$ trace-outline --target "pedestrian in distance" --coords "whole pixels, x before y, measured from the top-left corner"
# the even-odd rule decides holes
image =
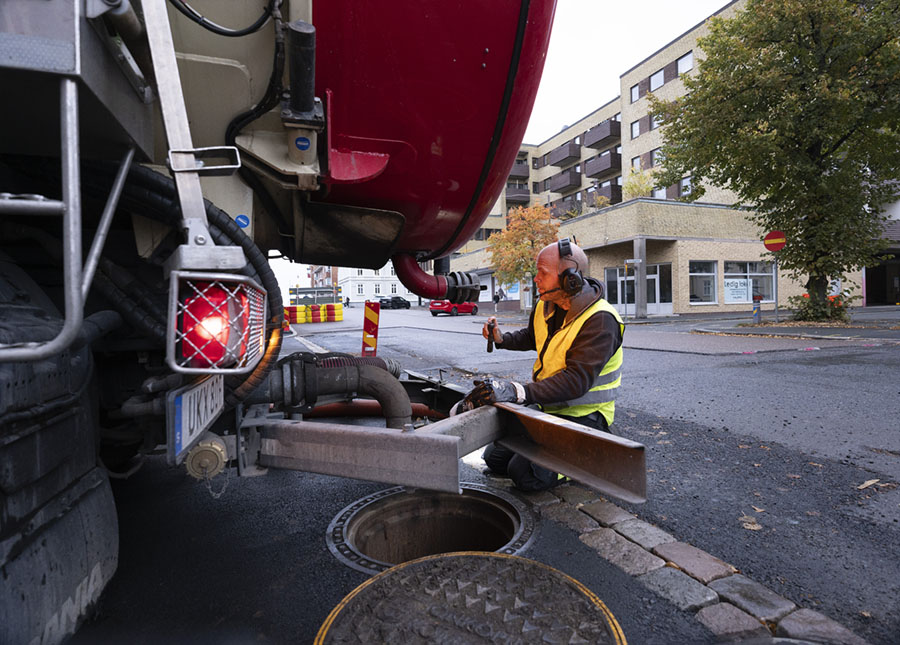
[[[512,402],[539,407],[546,412],[598,430],[608,431],[614,420],[616,392],[620,384],[623,359],[622,343],[625,326],[619,314],[603,297],[603,287],[600,282],[583,274],[589,264],[583,250],[566,238],[544,247],[538,255],[535,281],[540,299],[531,314],[527,328],[504,333],[492,316],[482,328],[485,339],[491,334],[496,348],[516,351],[537,351],[531,382],[526,384],[496,380],[475,382],[475,386],[461,402],[461,408],[466,410],[497,402]],[[486,448],[483,457],[490,471],[511,478],[518,489],[529,491],[546,490],[565,478],[495,443]]]

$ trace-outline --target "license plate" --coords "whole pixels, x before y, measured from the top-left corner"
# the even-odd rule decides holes
[[[185,454],[201,436],[216,420],[224,408],[224,375],[213,375],[198,384],[194,384],[171,391],[167,396],[168,462],[173,465],[181,463]]]

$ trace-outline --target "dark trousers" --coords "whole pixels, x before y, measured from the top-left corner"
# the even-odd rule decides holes
[[[487,446],[482,456],[489,469],[496,474],[509,477],[517,489],[530,492],[546,490],[556,485],[562,481],[559,474],[534,463],[495,442]],[[604,417],[598,413],[594,413],[585,417],[573,417],[558,415],[562,418],[599,430],[609,431]]]

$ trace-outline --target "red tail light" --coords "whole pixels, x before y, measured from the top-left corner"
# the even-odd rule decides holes
[[[170,301],[170,318],[174,333],[170,337],[170,364],[179,371],[196,372],[247,371],[255,365],[263,350],[265,335],[265,292],[250,280],[241,276],[204,275],[173,272],[173,295]]]

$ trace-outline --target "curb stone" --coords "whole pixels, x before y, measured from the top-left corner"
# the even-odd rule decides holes
[[[564,501],[569,496],[578,499],[583,493],[558,492],[563,486],[548,492],[518,494],[538,508],[542,516],[566,525],[580,533],[579,539],[607,560],[683,610],[697,612],[697,619],[714,634],[723,638],[771,638],[773,632],[779,637],[791,638],[824,645],[868,645],[866,641],[842,625],[815,611],[797,607],[794,603],[739,573],[733,566],[691,545],[674,541],[674,537],[602,498],[586,503]],[[703,565],[720,572],[723,565],[728,570],[724,577],[715,577],[707,585],[682,571],[679,563],[664,557],[670,553],[685,564],[685,571],[704,572]],[[657,560],[665,565],[654,569]],[[645,551],[647,559],[636,552]],[[642,567],[650,567],[643,574]]]

